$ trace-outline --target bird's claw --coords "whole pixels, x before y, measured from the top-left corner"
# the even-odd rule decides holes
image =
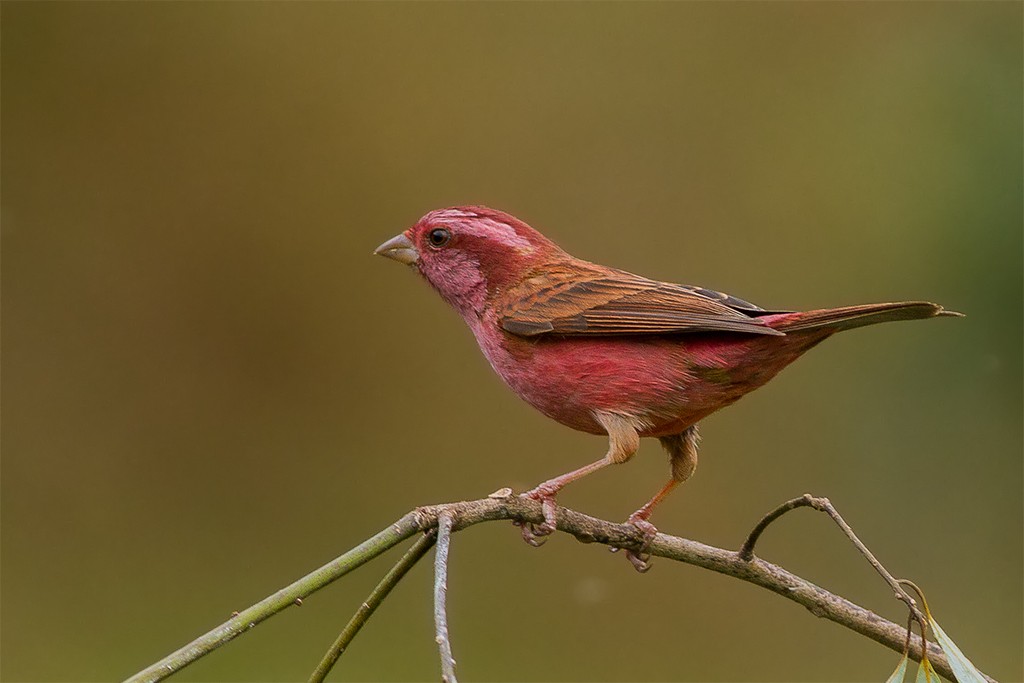
[[[517,521],[513,523],[520,528],[523,539],[526,543],[534,547],[539,547],[545,544],[547,540],[546,536],[552,532],[546,530],[544,524],[536,524],[529,522],[523,522]]]
[[[542,485],[522,494],[523,497],[541,502],[544,517],[544,521],[538,524],[530,522],[516,522],[515,524],[520,527],[524,541],[533,547],[539,547],[546,542],[546,537],[556,530],[557,519],[556,512],[557,507],[554,495],[555,491],[549,490]]]
[[[626,557],[638,573],[646,573],[651,567],[650,555],[631,550],[626,551]]]
[[[651,555],[646,551],[658,532],[656,527],[648,521],[645,515],[639,511],[634,513],[625,521],[639,530],[644,540],[637,550],[630,549],[626,550],[626,557],[638,573],[645,573],[651,568]]]

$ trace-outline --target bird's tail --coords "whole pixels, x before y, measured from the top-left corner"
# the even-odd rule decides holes
[[[874,324],[892,321],[922,319],[943,316],[962,317],[963,314],[945,310],[942,306],[932,303],[919,301],[870,304],[766,316],[765,321],[767,325],[785,333],[818,329],[836,332]]]

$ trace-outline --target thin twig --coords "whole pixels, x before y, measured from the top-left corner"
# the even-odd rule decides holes
[[[455,661],[453,657],[447,621],[446,603],[448,560],[452,527],[454,522],[453,515],[450,511],[445,511],[438,517],[437,538],[437,547],[435,557],[434,604],[434,614],[436,635],[435,639],[439,648],[442,675],[441,679],[443,683],[457,683],[455,672]]]
[[[482,522],[501,520],[540,523],[544,519],[540,502],[515,496],[495,496],[478,500],[424,507],[407,514],[390,527],[333,561],[248,609],[133,677],[129,681],[155,681],[163,679],[245,631],[256,615],[262,620],[289,607],[296,597],[305,597],[417,532],[435,528],[442,512],[455,514],[454,532]],[[902,654],[907,636],[906,629],[777,566],[757,558],[746,560],[739,553],[659,533],[644,550],[652,555],[682,562],[734,577],[765,588],[805,607],[814,614],[844,626]],[[602,520],[565,508],[558,508],[557,529],[587,543],[595,542],[626,549],[642,549],[645,540],[635,526]],[[928,656],[935,670],[949,680],[956,679],[942,650],[934,643],[928,643]],[[910,657],[919,662],[922,655],[922,638],[911,635]]]
[[[858,550],[893,590],[896,598],[905,603],[914,619],[919,623],[923,635],[927,634],[927,621],[918,608],[915,600],[903,588],[898,580],[885,568],[862,542],[828,499],[823,497],[815,497],[810,494],[805,494],[800,497],[784,503],[764,517],[750,533],[738,553],[740,557],[748,561],[753,558],[753,549],[761,533],[774,521],[787,512],[800,507],[809,507],[827,514],[840,528]]]
[[[802,496],[785,502],[764,516],[755,526],[750,532],[747,538],[741,547],[738,552],[739,556],[745,560],[749,560],[753,558],[753,549],[761,535],[770,524],[787,512],[797,508],[809,505],[812,497],[808,493]]]
[[[311,675],[308,683],[322,683],[338,659],[384,599],[405,575],[429,550],[433,546],[437,535],[432,530],[421,536],[381,580],[351,618]]]

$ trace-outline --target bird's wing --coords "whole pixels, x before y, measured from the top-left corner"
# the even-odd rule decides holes
[[[550,268],[543,273],[527,279],[504,294],[498,307],[498,316],[502,328],[513,334],[527,337],[545,334],[570,335],[637,335],[720,331],[775,335],[784,334],[769,327],[756,317],[768,313],[757,306],[722,293],[697,287],[654,281],[622,271],[596,267],[590,269],[574,264],[570,267]]]

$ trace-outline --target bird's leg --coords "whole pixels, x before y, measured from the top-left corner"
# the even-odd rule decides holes
[[[657,532],[656,528],[649,520],[653,510],[665,497],[681,483],[688,479],[696,469],[699,438],[697,426],[693,425],[680,434],[658,439],[669,454],[672,477],[653,498],[629,516],[627,523],[634,525],[645,535],[644,548],[651,542]],[[638,571],[645,572],[650,566],[649,562],[650,556],[641,551],[627,551],[627,557]]]
[[[633,420],[623,415],[596,411],[595,418],[605,429],[609,437],[609,450],[603,458],[580,468],[546,481],[522,495],[541,502],[545,521],[536,525],[529,523],[520,525],[524,539],[528,543],[535,546],[542,545],[541,537],[551,534],[556,528],[556,504],[555,495],[568,484],[609,465],[623,463],[631,459],[639,447],[639,435]]]
[[[543,482],[533,489],[521,495],[541,502],[545,521],[539,524],[515,522],[520,526],[524,540],[531,545],[536,546],[542,545],[544,541],[543,537],[552,533],[556,527],[556,503],[555,496],[563,487],[572,482],[604,467],[612,463],[606,457],[575,470]]]
[[[676,486],[690,478],[697,467],[699,436],[698,428],[695,424],[687,429],[681,434],[665,437],[659,439],[669,456],[672,475],[670,479],[656,495],[628,518],[627,522],[641,527],[645,524],[649,525],[648,520],[655,506],[659,504]]]

